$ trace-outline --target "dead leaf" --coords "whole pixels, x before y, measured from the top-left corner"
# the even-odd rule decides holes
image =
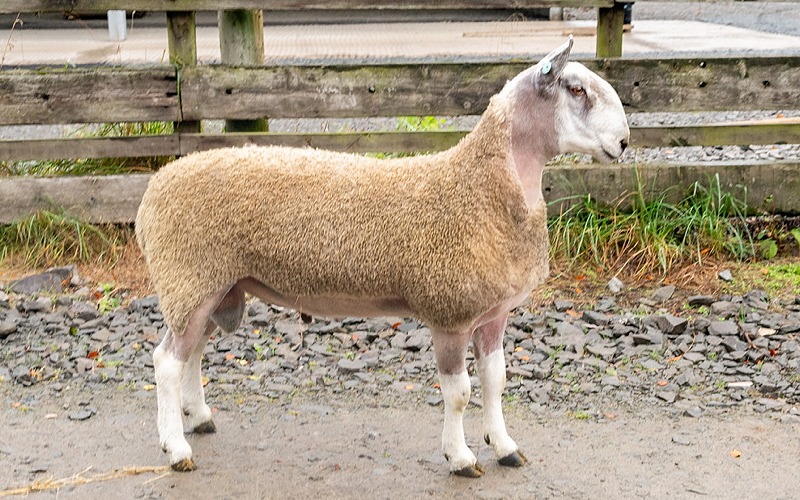
[[[663,386],[661,387],[668,385],[669,382],[667,381],[661,380],[657,382],[658,387],[659,386]]]
[[[530,360],[530,357],[526,355],[522,356],[520,358],[521,361],[525,361],[526,362]]]
[[[13,408],[18,408],[22,406],[22,403],[20,402],[14,402],[12,405]]]
[[[731,451],[730,454],[733,458],[737,458],[741,457],[741,453],[739,450],[735,449]]]
[[[148,384],[143,386],[142,385],[142,389],[146,391],[150,391],[154,389],[155,387],[156,386],[152,384]]]
[[[514,352],[519,352],[523,350],[524,350],[524,348],[520,346],[516,346],[518,347],[515,347]]]
[[[99,351],[91,351],[87,356],[87,358],[92,359],[93,359],[99,356]]]
[[[225,356],[225,360],[228,361],[229,361],[235,358],[235,354],[231,353],[227,353]]]
[[[409,385],[405,385],[404,388],[406,390],[410,390],[414,389],[414,385],[412,384],[407,384]]]

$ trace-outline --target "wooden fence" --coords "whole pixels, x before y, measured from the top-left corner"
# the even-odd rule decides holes
[[[314,2],[305,0],[3,0],[0,13],[127,10],[167,10],[171,65],[17,69],[0,71],[0,125],[171,121],[177,124],[174,134],[115,138],[89,138],[0,141],[0,161],[181,155],[209,148],[248,144],[285,144],[356,152],[438,150],[454,145],[466,132],[258,133],[263,118],[285,118],[479,114],[505,82],[534,61],[466,64],[455,63],[374,65],[266,66],[252,62],[262,27],[259,16],[252,17],[248,33],[242,33],[241,11],[231,11],[235,35],[220,25],[221,37],[233,37],[237,43],[223,42],[223,65],[196,66],[194,11],[224,9],[314,10],[319,9],[431,9],[433,3],[341,0]],[[611,0],[449,0],[435,3],[435,8],[479,9],[554,6],[598,6],[598,58],[583,62],[615,86],[628,112],[798,109],[800,102],[800,57],[767,57],[640,59],[621,59],[622,5]],[[49,179],[9,178],[0,180],[0,224],[16,220],[39,207],[64,206],[94,221],[131,222],[148,177],[144,175]],[[656,191],[719,174],[723,184],[735,190],[746,185],[750,202],[770,198],[772,210],[787,212],[800,212],[800,183],[798,165],[789,161],[756,164],[730,163],[709,168],[698,165],[649,165],[640,171],[646,185]],[[800,123],[762,123],[685,127],[633,127],[631,141],[634,147],[800,143]],[[548,168],[544,186],[548,200],[585,192],[610,202],[631,186],[633,165]],[[230,119],[228,129],[252,131],[222,134],[199,134],[200,119]]]

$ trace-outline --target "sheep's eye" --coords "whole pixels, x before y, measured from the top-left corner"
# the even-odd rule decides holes
[[[586,92],[584,88],[580,86],[571,86],[570,85],[569,90],[573,95],[578,96],[583,96],[587,93]]]

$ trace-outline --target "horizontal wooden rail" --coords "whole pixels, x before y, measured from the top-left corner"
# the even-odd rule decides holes
[[[695,181],[707,185],[714,175],[719,175],[722,187],[740,198],[746,198],[751,207],[766,208],[776,212],[796,213],[800,204],[800,177],[796,175],[800,165],[796,162],[767,162],[752,164],[730,162],[707,165],[649,165],[642,167],[627,165],[603,165],[551,167],[545,169],[543,181],[543,193],[547,201],[565,200],[550,206],[550,213],[554,214],[572,202],[572,198],[589,194],[598,201],[605,203],[619,203],[626,192],[637,189],[635,173],[637,169],[647,193],[657,197],[666,191],[678,196]],[[16,221],[39,209],[65,208],[69,212],[91,222],[129,223],[133,221],[150,177],[149,173],[98,177],[14,178],[0,179],[0,224]]]
[[[176,69],[170,66],[149,66],[145,67],[62,68],[43,68],[32,70],[10,70],[0,71],[0,125],[160,121],[180,121],[177,74]]]
[[[455,9],[483,10],[488,9],[523,9],[545,7],[610,7],[615,0],[439,0],[432,2],[393,0],[217,0],[4,0],[0,5],[0,13],[67,12],[104,12],[108,10],[123,9],[141,11],[208,11],[238,9],[285,11],[286,10],[432,10]]]
[[[252,68],[213,66],[184,67],[180,74],[180,98],[177,71],[171,66],[72,68],[0,71],[0,125],[231,119],[390,116],[415,115],[480,115],[490,99],[507,81],[535,61],[500,63],[346,66],[275,66]],[[628,112],[665,111],[767,110],[795,109],[800,101],[800,58],[794,57],[740,58],[594,59],[584,63],[614,85]]]
[[[197,151],[225,147],[240,147],[245,145],[306,147],[356,153],[394,153],[444,150],[456,144],[468,131],[398,132],[297,133],[238,133],[216,134],[184,133],[128,137],[13,140],[0,140],[0,161],[8,161],[169,156],[185,155]],[[631,132],[631,147],[662,147],[775,144],[796,143],[800,138],[800,123],[759,123],[751,124],[691,126],[632,127]]]

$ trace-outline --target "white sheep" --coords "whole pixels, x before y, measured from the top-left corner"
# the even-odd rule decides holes
[[[212,150],[186,156],[167,165],[152,177],[138,212],[135,229],[169,329],[154,353],[160,443],[175,470],[193,470],[192,450],[184,436],[181,413],[186,413],[189,427],[198,433],[216,430],[202,388],[200,368],[203,348],[215,328],[234,332],[242,321],[246,292],[267,302],[321,316],[415,316],[430,327],[445,407],[442,447],[452,473],[476,478],[484,471],[465,442],[462,418],[471,390],[464,357],[471,339],[484,401],[484,437],[501,465],[520,466],[527,461],[505,429],[500,400],[506,379],[502,342],[508,311],[519,305],[548,274],[548,240],[541,180],[544,163],[559,153],[585,152],[606,163],[621,156],[630,134],[622,104],[611,86],[582,65],[567,60],[573,42],[569,41],[506,84],[492,100],[476,128],[452,149],[433,155],[387,160],[318,150],[275,147]]]

